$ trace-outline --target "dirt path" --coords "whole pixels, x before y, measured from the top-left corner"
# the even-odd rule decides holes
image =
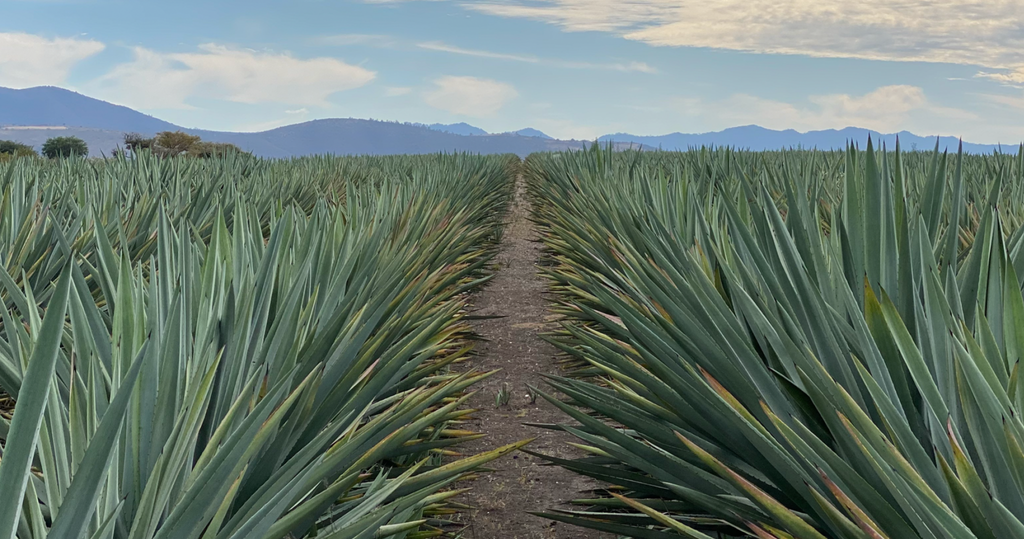
[[[541,253],[537,235],[528,219],[530,208],[525,195],[523,181],[519,179],[499,254],[496,277],[473,298],[474,315],[503,317],[474,321],[475,331],[486,340],[477,345],[477,355],[469,364],[479,370],[502,370],[479,386],[470,406],[479,410],[466,428],[486,433],[487,437],[459,448],[467,455],[533,437],[537,438],[529,447],[536,452],[563,457],[578,456],[566,442],[576,439],[566,434],[525,426],[523,422],[544,423],[563,423],[567,417],[540,397],[532,404],[527,393],[527,384],[543,388],[542,373],[557,373],[556,349],[541,339],[539,335],[553,327],[545,296],[546,284],[535,268]],[[547,466],[539,459],[519,452],[490,465],[495,471],[465,485],[473,489],[460,500],[475,508],[462,517],[468,525],[462,537],[469,539],[594,539],[612,536],[535,517],[526,513],[564,507],[559,502],[584,497],[583,492],[598,486],[586,478],[557,467]],[[494,398],[505,383],[510,389],[509,405],[498,407]]]

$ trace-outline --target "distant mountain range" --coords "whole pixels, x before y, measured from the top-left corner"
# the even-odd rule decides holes
[[[256,133],[223,132],[184,128],[134,110],[55,87],[41,87],[17,90],[0,87],[0,140],[14,140],[39,148],[51,136],[78,136],[86,141],[93,155],[108,154],[122,144],[125,133],[149,135],[162,131],[186,131],[213,142],[227,142],[264,157],[287,157],[315,154],[403,154],[459,151],[477,153],[513,153],[523,156],[533,153],[586,147],[585,141],[555,139],[536,129],[526,128],[515,132],[492,134],[466,123],[429,125],[354,119],[315,120]],[[743,126],[712,133],[694,134],[676,133],[658,136],[644,136],[620,133],[603,136],[598,140],[622,147],[680,150],[695,146],[727,146],[755,150],[798,147],[823,149],[842,148],[851,140],[863,146],[869,135],[892,150],[897,134],[885,134],[858,128],[801,133],[793,130],[777,131],[755,126]],[[903,149],[931,150],[937,139],[901,131],[898,135]],[[990,154],[997,146],[964,142],[965,152]],[[956,151],[959,140],[953,137],[941,137],[940,148]],[[1013,146],[1004,151],[1017,151]]]
[[[438,123],[432,124],[411,124],[417,126],[422,126],[437,131],[453,134],[467,136],[485,136],[493,134],[477,127],[463,122],[452,124],[442,124]],[[553,138],[542,132],[533,128],[525,128],[517,131],[495,134],[509,134],[528,137],[535,137],[554,140]]]
[[[76,136],[85,140],[93,156],[108,155],[123,142],[124,133],[137,133],[148,136],[161,131],[184,131],[200,136],[207,141],[232,143],[247,151],[266,157],[287,157],[316,154],[403,154],[459,151],[477,153],[514,153],[524,156],[531,153],[584,147],[584,142],[556,140],[539,136],[523,136],[516,134],[491,134],[467,124],[429,126],[355,119],[334,119],[316,120],[255,133],[224,132],[185,128],[130,109],[56,87],[38,87],[21,90],[0,88],[0,140],[15,140],[38,148],[49,138],[55,136]],[[460,133],[460,129],[478,134],[471,136]]]
[[[423,125],[428,128],[437,131],[453,134],[467,136],[477,136],[488,135],[489,133],[482,129],[463,122],[452,124],[443,124],[437,123],[428,125],[420,124],[412,124],[415,125]]]
[[[676,149],[705,146],[727,146],[760,150],[785,148],[826,149],[842,149],[851,140],[863,149],[869,135],[877,147],[884,145],[890,150],[895,148],[897,136],[902,150],[934,150],[936,137],[924,137],[905,131],[893,134],[884,134],[876,131],[852,127],[836,130],[825,130],[802,133],[792,130],[777,131],[754,125],[726,129],[718,132],[695,134],[674,133],[660,136],[642,136],[620,133],[602,136],[598,140],[605,142],[640,144],[651,148]],[[997,149],[997,145],[969,143],[965,141],[963,146],[966,153],[990,153]],[[940,149],[956,152],[960,142],[958,138],[946,136],[938,138]],[[1004,146],[1002,151],[1017,152],[1017,146]]]

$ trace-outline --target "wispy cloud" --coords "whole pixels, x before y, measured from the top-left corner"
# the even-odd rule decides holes
[[[583,69],[606,70],[625,72],[639,72],[651,74],[656,73],[656,69],[645,63],[633,61],[622,63],[577,62],[523,55],[494,52],[485,50],[464,48],[437,41],[419,43],[417,46],[422,49],[474,57],[521,62],[566,69]]]
[[[997,73],[987,72],[980,72],[975,75],[978,78],[983,78],[1010,85],[1019,85],[1024,84],[1024,69],[1017,69]]]
[[[0,86],[16,88],[23,88],[41,85],[59,85],[65,83],[71,69],[79,62],[97,54],[105,49],[105,45],[99,41],[77,38],[50,38],[24,33],[0,33]]]
[[[952,126],[975,123],[980,118],[972,112],[940,106],[930,101],[922,88],[908,85],[882,86],[864,95],[828,94],[811,96],[804,102],[787,102],[768,99],[746,94],[737,94],[718,100],[687,98],[678,99],[672,105],[675,110],[694,119],[699,118],[714,129],[740,125],[754,124],[773,129],[795,129],[803,131],[850,127],[859,127],[885,132],[892,132],[906,129],[914,122],[926,133],[940,125]]]
[[[517,97],[519,93],[509,84],[493,80],[467,76],[445,76],[434,81],[434,88],[425,95],[425,102],[432,107],[455,114],[479,118],[493,116],[509,101]]]
[[[91,84],[93,90],[103,97],[138,108],[149,109],[189,108],[189,100],[196,97],[218,99],[248,104],[265,103],[278,103],[303,106],[310,105],[324,106],[331,94],[365,85],[375,78],[375,72],[332,58],[299,59],[284,53],[272,53],[232,48],[214,44],[199,46],[199,52],[181,53],[162,53],[143,48],[134,48],[134,60],[118,66]]]
[[[557,25],[568,31],[602,31],[658,46],[696,47],[767,53],[880,60],[938,62],[974,65],[1011,70],[1024,66],[1024,2],[1004,0],[920,0],[913,2],[893,2],[889,0],[864,0],[853,2],[833,0],[598,0],[489,0],[463,4],[467,9],[504,17],[529,18]]]
[[[483,50],[468,49],[446,44],[442,42],[435,41],[420,43],[416,46],[423,49],[476,57],[507,60],[514,61],[532,63],[541,63],[540,59],[536,57],[492,52]]]

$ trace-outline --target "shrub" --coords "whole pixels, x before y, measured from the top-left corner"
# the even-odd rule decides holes
[[[125,149],[133,153],[143,150],[149,150],[155,155],[161,157],[172,157],[180,155],[202,158],[220,157],[232,153],[245,153],[238,147],[229,143],[218,143],[204,141],[198,136],[179,131],[164,131],[151,138],[146,138],[142,135],[135,133],[126,134],[124,138]]]
[[[137,133],[124,134],[124,140],[125,148],[129,151],[134,152],[145,149],[152,149],[155,143],[155,138],[146,138]]]
[[[12,156],[16,157],[21,156],[34,156],[38,154],[31,146],[13,141],[0,140],[0,154]]]
[[[188,152],[195,146],[201,142],[201,137],[178,131],[172,132],[166,131],[157,134],[155,138],[155,145],[168,155],[173,156]]]
[[[44,156],[51,159],[75,156],[87,156],[89,151],[86,143],[82,139],[72,136],[67,137],[57,137],[51,138],[45,142],[41,150]]]
[[[188,152],[189,156],[205,158],[220,157],[233,153],[244,153],[241,149],[235,145],[230,143],[218,143],[201,141],[190,148]]]

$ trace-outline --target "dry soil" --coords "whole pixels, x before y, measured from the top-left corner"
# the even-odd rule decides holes
[[[496,276],[471,299],[475,315],[501,317],[474,321],[475,330],[484,340],[477,345],[477,355],[469,363],[470,367],[484,371],[501,370],[478,386],[470,405],[479,410],[466,428],[485,433],[487,437],[460,447],[463,453],[473,454],[525,439],[537,437],[528,448],[541,453],[566,458],[577,456],[577,451],[566,443],[575,439],[568,434],[526,426],[522,423],[563,423],[568,417],[540,397],[531,404],[527,384],[544,387],[542,373],[557,373],[556,349],[541,339],[539,335],[553,328],[546,291],[546,283],[536,267],[542,251],[537,234],[528,218],[530,209],[521,177],[507,217],[507,225],[496,261]],[[467,526],[462,536],[468,539],[603,539],[613,536],[535,517],[526,512],[570,507],[563,503],[574,498],[589,497],[586,492],[600,486],[586,478],[557,467],[545,465],[542,460],[523,453],[515,453],[488,466],[496,470],[464,485],[473,489],[459,500],[474,508],[459,517]],[[494,397],[506,383],[512,395],[508,405],[498,407]]]

